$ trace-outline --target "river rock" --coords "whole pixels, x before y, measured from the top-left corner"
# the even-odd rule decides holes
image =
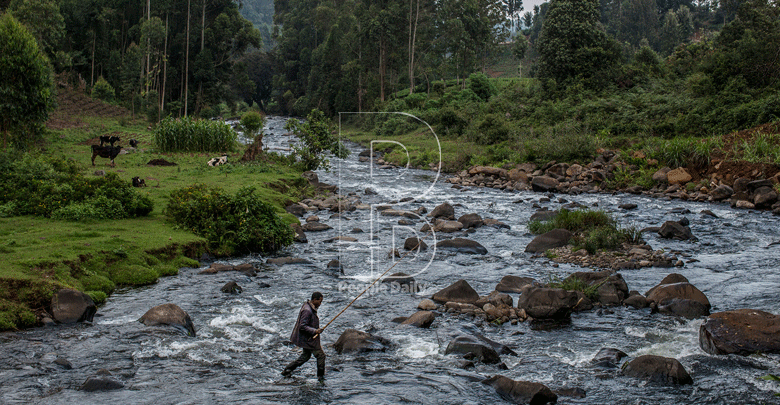
[[[667,239],[686,240],[692,239],[693,240],[698,240],[692,233],[690,229],[687,225],[684,225],[677,221],[665,221],[658,233],[660,236]]]
[[[423,251],[427,249],[427,244],[421,239],[414,237],[410,237],[405,240],[404,245],[404,250],[416,250]]]
[[[645,296],[641,295],[638,291],[630,291],[628,297],[623,300],[623,304],[638,309],[646,308],[649,305]]]
[[[652,176],[652,180],[657,183],[666,183],[667,181],[667,174],[672,170],[668,167],[664,167],[655,172]]]
[[[586,283],[590,286],[600,285],[597,290],[599,301],[602,305],[620,305],[628,295],[629,291],[626,283],[619,273],[613,274],[611,270],[606,270],[598,272],[577,272],[573,273],[566,278],[565,282],[576,278]]]
[[[428,216],[428,217],[444,219],[445,220],[455,220],[454,209],[450,204],[446,202],[434,208]]]
[[[546,209],[539,210],[530,216],[529,222],[534,221],[548,221],[553,219],[559,214],[559,210],[552,210]]]
[[[257,275],[256,269],[255,268],[253,264],[249,263],[242,263],[233,267],[233,270],[244,274],[245,275],[249,277],[253,277]]]
[[[60,289],[52,298],[51,304],[53,319],[61,323],[92,322],[96,311],[96,306],[91,298],[83,292],[71,289]]]
[[[648,291],[646,297],[648,302],[654,310],[663,313],[682,316],[691,319],[701,316],[708,315],[711,306],[707,298],[701,291],[691,284],[687,282],[674,283],[659,285]],[[694,301],[698,304],[691,303],[685,301]]]
[[[468,170],[468,174],[474,176],[476,175],[491,176],[499,178],[504,178],[508,177],[508,173],[505,169],[486,166],[474,166]]]
[[[720,185],[710,192],[710,196],[716,201],[721,201],[730,198],[734,193],[733,189],[727,185]]]
[[[291,227],[294,231],[295,232],[294,241],[298,243],[308,243],[308,240],[302,227],[300,223],[293,223],[289,225],[291,226]]]
[[[328,262],[326,266],[326,270],[338,272],[343,274],[344,270],[342,265],[339,260],[335,259],[334,259],[329,262]]]
[[[418,305],[418,309],[426,311],[432,311],[437,309],[437,305],[436,304],[433,300],[429,299],[423,299]]]
[[[483,384],[493,387],[500,396],[506,400],[518,404],[523,404],[540,405],[557,402],[557,395],[544,385],[539,383],[523,381],[516,381],[504,376],[499,375],[495,375],[482,381]]]
[[[554,288],[549,288],[528,286],[520,296],[518,300],[518,308],[524,310],[528,316],[538,319],[553,319],[555,320],[568,318],[574,309],[581,300],[577,292]]]
[[[403,325],[410,325],[421,328],[429,328],[435,319],[435,314],[430,311],[419,311],[414,314],[402,322],[400,323]]]
[[[477,213],[472,213],[461,216],[458,220],[463,226],[464,229],[477,228],[481,227],[484,223],[483,219]]]
[[[280,266],[291,264],[313,264],[308,260],[303,258],[287,257],[281,257],[279,258],[270,258],[266,260],[266,264],[274,264]]]
[[[536,281],[532,278],[528,277],[523,277],[508,275],[502,278],[495,288],[495,292],[496,291],[507,293],[521,293],[523,288],[527,285],[533,284]]]
[[[765,208],[769,207],[777,201],[778,197],[777,193],[772,186],[763,186],[756,189],[751,195],[753,204],[759,208]]]
[[[449,354],[453,353],[457,354],[461,354],[470,359],[476,359],[487,364],[495,364],[501,362],[498,352],[489,344],[473,336],[465,335],[458,335],[448,345],[445,351],[445,354]]]
[[[436,245],[437,248],[456,251],[457,253],[476,254],[480,254],[482,255],[487,254],[487,249],[478,242],[462,238],[454,238],[440,241]]]
[[[385,351],[390,345],[390,341],[384,338],[353,329],[346,329],[340,336],[337,341],[333,344],[335,350],[339,354],[351,352]]]
[[[305,208],[299,204],[295,203],[296,204],[291,204],[285,207],[285,210],[289,213],[294,215],[298,217],[302,217],[306,212]]]
[[[441,221],[437,222],[434,226],[434,230],[437,232],[446,233],[451,233],[459,231],[463,228],[463,224],[457,221],[452,221],[446,220],[448,221]]]
[[[170,325],[182,330],[190,336],[196,336],[194,326],[189,315],[175,304],[167,303],[152,308],[145,313],[138,321],[147,326],[166,325]]]
[[[445,303],[450,302],[473,304],[479,299],[479,295],[465,280],[461,279],[453,284],[441,290],[433,295],[432,300]]]
[[[627,363],[621,371],[622,374],[631,377],[658,383],[668,383],[681,385],[694,383],[691,377],[679,361],[675,359],[652,355],[643,355]]]
[[[414,293],[418,292],[419,289],[416,283],[414,278],[410,275],[403,272],[396,272],[382,279],[382,283],[386,283],[390,285],[392,290],[398,292],[398,291]]]
[[[679,184],[683,184],[687,183],[692,180],[692,176],[689,174],[685,168],[678,168],[668,172],[666,176],[667,178],[667,182],[672,185]]]
[[[420,218],[418,214],[411,211],[405,210],[388,209],[383,211],[382,210],[381,215],[386,216],[399,216],[411,219],[418,219]]]
[[[538,192],[544,192],[555,191],[559,185],[559,181],[549,176],[543,175],[533,177],[531,184],[533,191]]]
[[[106,391],[120,389],[124,387],[124,383],[112,376],[110,372],[104,369],[100,369],[95,375],[90,377],[81,385],[80,390],[89,392],[102,391]]]
[[[618,349],[612,348],[601,348],[591,361],[591,365],[592,364],[597,367],[608,368],[616,368],[622,359],[628,355],[622,351]]]
[[[492,291],[489,295],[481,297],[474,303],[476,306],[482,308],[486,304],[491,304],[496,307],[504,306],[511,307],[513,306],[513,299],[510,295],[496,291]]]
[[[571,232],[565,229],[559,228],[537,236],[525,247],[525,252],[536,253],[542,253],[550,249],[567,245],[573,236]]]
[[[320,222],[314,221],[310,222],[306,222],[306,223],[302,225],[302,229],[306,232],[318,232],[333,229],[332,227],[326,224]]]
[[[508,225],[502,222],[492,218],[484,218],[483,222],[485,226],[491,226],[495,228],[511,229],[512,228]]]
[[[227,282],[221,289],[222,293],[235,294],[239,294],[243,292],[243,289],[235,282]]]
[[[739,310],[719,312],[709,316],[700,327],[699,336],[700,347],[707,353],[718,355],[730,354],[749,355],[756,353],[780,353],[780,316],[759,310],[751,309],[739,309]]]

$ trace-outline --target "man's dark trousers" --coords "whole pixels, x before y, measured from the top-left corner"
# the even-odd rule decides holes
[[[326,356],[322,348],[312,349],[308,349],[304,348],[300,356],[286,367],[283,373],[284,374],[288,375],[297,368],[302,365],[310,359],[313,353],[317,361],[317,374],[318,378],[323,378],[325,371],[325,360]]]

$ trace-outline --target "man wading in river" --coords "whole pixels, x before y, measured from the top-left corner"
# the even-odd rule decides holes
[[[317,361],[317,375],[321,383],[324,379],[325,367],[325,355],[320,343],[320,335],[324,329],[319,327],[319,319],[317,314],[317,310],[323,301],[323,295],[319,292],[313,292],[311,299],[304,304],[301,309],[290,339],[292,343],[303,349],[303,351],[299,357],[288,365],[281,373],[284,377],[289,377],[295,369],[307,362],[313,353]]]

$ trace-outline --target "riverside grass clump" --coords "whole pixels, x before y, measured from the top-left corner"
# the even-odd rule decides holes
[[[87,178],[79,172],[76,162],[62,157],[53,157],[39,156],[28,153],[22,155],[7,153],[0,153],[0,217],[12,217],[26,215],[31,215],[62,220],[75,221],[120,219],[147,216],[153,209],[153,203],[150,197],[135,190],[129,182],[124,181],[115,173],[108,173],[105,177]]]
[[[218,255],[228,256],[243,253],[258,252],[266,255],[293,243],[293,230],[276,214],[271,206],[262,201],[255,191],[255,187],[243,187],[233,195],[226,194],[222,189],[201,184],[197,184],[171,192],[166,211],[167,216],[180,227],[189,230],[207,240],[209,250]]]
[[[153,132],[152,139],[159,152],[165,153],[174,152],[224,152],[233,151],[236,147],[238,136],[231,126],[220,121],[201,120],[186,117],[179,119],[168,118],[160,122]]]
[[[533,221],[528,224],[529,230],[535,234],[541,234],[557,228],[567,229],[575,235],[573,239],[575,248],[584,249],[593,254],[602,249],[612,250],[618,248],[623,242],[636,243],[641,242],[641,234],[635,229],[631,227],[625,228],[618,228],[614,219],[605,212],[598,210],[581,210],[573,211],[562,209],[556,216],[547,221]]]
[[[584,281],[576,277],[569,277],[563,280],[562,280],[557,276],[551,276],[547,284],[547,287],[552,288],[558,288],[570,291],[578,291],[583,293],[586,297],[592,301],[597,301],[599,297],[598,289],[603,283],[591,285]]]

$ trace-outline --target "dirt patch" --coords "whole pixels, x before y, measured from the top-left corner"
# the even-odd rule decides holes
[[[147,163],[147,165],[154,166],[175,166],[178,164],[171,162],[170,162],[164,159],[153,159]]]
[[[47,128],[55,130],[71,128],[85,128],[90,127],[88,123],[82,121],[80,117],[88,116],[117,118],[124,117],[129,117],[132,115],[130,111],[120,106],[109,104],[101,100],[94,99],[81,91],[68,85],[60,85],[57,90],[57,108],[52,113],[46,124]]]

